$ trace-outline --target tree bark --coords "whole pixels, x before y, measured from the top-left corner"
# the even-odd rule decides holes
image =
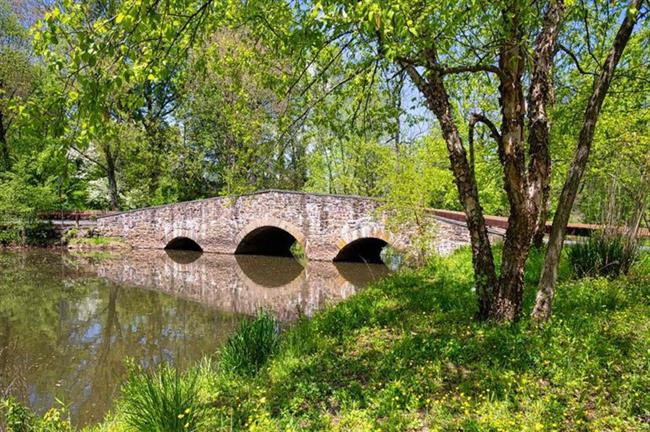
[[[546,223],[548,218],[550,207],[550,180],[544,188],[542,195],[542,206],[537,217],[536,225],[534,231],[532,240],[532,244],[535,248],[540,249],[543,247],[544,243],[543,241],[546,234]],[[550,169],[549,171],[549,181],[550,179]]]
[[[516,321],[520,314],[523,295],[524,269],[530,246],[530,231],[531,217],[528,205],[528,197],[524,139],[525,101],[524,97],[522,79],[525,68],[525,55],[522,44],[523,38],[521,24],[519,20],[521,14],[518,8],[517,2],[512,2],[509,8],[503,10],[504,27],[509,30],[499,52],[499,65],[501,79],[499,87],[501,112],[501,139],[498,147],[500,160],[503,167],[504,185],[510,207],[510,211],[502,254],[501,272],[490,316],[496,321]]]
[[[550,202],[550,191],[551,163],[549,145],[550,126],[547,109],[550,102],[552,89],[551,80],[553,58],[556,47],[561,22],[565,9],[563,0],[552,0],[547,9],[544,16],[543,30],[536,38],[531,82],[528,93],[528,140],[530,161],[528,167],[529,209],[533,223],[532,244],[539,249],[543,244]]]
[[[592,94],[586,108],[575,154],[561,193],[557,209],[554,217],[539,285],[534,309],[532,315],[533,319],[538,322],[546,321],[550,316],[555,290],[559,260],[563,245],[567,225],[582,176],[586,167],[598,117],[618,63],[629,40],[639,16],[639,10],[644,0],[632,0],[625,17],[618,30],[602,70],[594,82]]]
[[[526,168],[526,155],[524,143],[526,107],[522,85],[526,54],[522,43],[524,39],[518,2],[513,2],[503,12],[504,23],[508,33],[500,50],[499,63],[501,82],[499,88],[502,117],[501,136],[499,143],[499,155],[504,171],[504,184],[510,207],[510,212],[502,255],[502,269],[490,317],[497,321],[515,321],[520,317],[523,299],[525,266],[542,205],[544,190],[548,191],[550,173],[549,138],[549,125],[546,107],[549,103],[552,62],[564,8],[562,0],[551,2],[545,11],[542,30],[535,41],[533,69],[528,97],[529,131],[528,139],[530,158],[528,172]]]
[[[104,149],[106,160],[106,172],[108,181],[110,198],[111,204],[111,209],[114,211],[120,210],[119,193],[116,176],[116,162],[111,150],[110,145],[106,145]]]
[[[435,52],[433,48],[427,55],[430,65],[427,78],[422,77],[412,64],[403,64],[414,83],[424,96],[428,106],[438,120],[447,146],[450,161],[461,203],[465,213],[472,246],[472,256],[479,306],[478,319],[489,319],[493,296],[493,292],[497,283],[497,279],[491,247],[482,209],[480,205],[476,180],[471,171],[463,144],[452,114],[452,110],[441,73],[435,67],[437,60]]]

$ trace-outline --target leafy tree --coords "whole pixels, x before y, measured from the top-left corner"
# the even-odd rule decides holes
[[[627,7],[623,18],[610,44],[605,44],[606,57],[594,75],[591,93],[586,105],[574,156],[562,189],[553,221],[535,305],[533,312],[533,318],[538,321],[546,320],[550,317],[552,300],[554,296],[560,257],[567,225],[578,189],[587,164],[598,120],[605,98],[614,78],[614,74],[628,42],[638,21],[646,16],[647,11],[642,11],[643,0],[633,0]],[[589,48],[591,35],[587,34],[587,50],[594,56]],[[607,30],[604,30],[603,40],[607,37]]]
[[[649,170],[647,156],[650,145],[647,139],[649,94],[647,88],[650,78],[649,70],[642,66],[650,62],[650,54],[646,48],[650,34],[648,28],[643,28],[633,36],[627,46],[627,55],[622,61],[611,88],[609,97],[605,100],[599,122],[600,126],[595,133],[590,164],[586,168],[584,180],[576,200],[576,210],[573,215],[578,221],[617,225],[634,222],[636,209],[644,210],[644,203],[650,193],[647,188],[647,178]],[[552,113],[554,126],[552,139],[556,156],[556,171],[559,175],[554,180],[553,189],[559,191],[562,185],[558,181],[566,172],[571,148],[570,143],[576,139],[581,113],[586,103],[589,79],[593,76],[593,60],[589,53],[571,52],[581,69],[571,68],[568,78],[569,85],[559,88],[556,97],[562,101]],[[567,59],[572,67],[575,60]]]
[[[371,192],[378,190],[373,167],[380,165],[386,147],[378,144],[386,137],[401,152],[401,116],[389,110],[403,111],[401,95],[405,93],[437,120],[471,239],[480,318],[507,321],[519,319],[522,307],[524,267],[532,242],[542,237],[551,201],[557,205],[534,315],[539,321],[548,318],[565,231],[596,134],[596,124],[610,87],[618,81],[617,69],[636,26],[648,16],[645,0],[632,0],[628,3],[546,1],[542,3],[512,1],[422,2],[373,0],[361,2],[325,1],[300,3],[257,1],[241,3],[183,0],[103,2],[99,13],[88,4],[65,1],[46,15],[37,37],[41,53],[56,72],[74,79],[75,89],[68,98],[76,115],[83,119],[81,132],[93,137],[114,122],[117,113],[149,115],[155,112],[146,95],[157,94],[158,106],[179,87],[185,75],[183,66],[203,36],[218,34],[225,28],[245,29],[246,40],[254,40],[253,51],[228,42],[225,50],[207,50],[207,71],[224,75],[206,75],[218,97],[212,100],[202,87],[193,89],[197,98],[188,104],[188,112],[207,114],[186,119],[196,147],[191,154],[204,156],[220,165],[209,180],[226,185],[271,184],[289,165],[301,176],[300,162],[308,147],[297,145],[290,151],[277,151],[289,137],[311,137],[315,151],[311,166],[314,177],[309,187]],[[551,198],[552,137],[558,136],[551,127],[555,94],[574,83],[583,114],[575,124],[580,132],[574,139],[562,138],[576,148],[558,199]],[[485,178],[495,178],[480,171],[485,160],[500,170],[502,192],[486,196],[507,198],[498,208],[510,215],[498,273],[484,220]],[[355,123],[366,109],[387,128]],[[277,118],[279,130],[266,130],[268,117]],[[278,58],[277,64],[251,59],[250,51],[263,58]],[[227,130],[214,132],[205,126],[213,121]],[[291,101],[286,111],[273,108],[278,101]],[[159,92],[148,92],[148,84],[164,83]],[[588,69],[587,79],[574,79],[574,71],[582,72]],[[385,91],[400,77],[399,92]],[[248,114],[252,123],[236,117],[238,111]],[[265,67],[276,68],[276,72],[259,72]],[[271,97],[259,90],[273,88]],[[159,149],[153,146],[151,152],[157,159]],[[313,114],[316,124],[304,121]],[[242,190],[228,185],[227,192]],[[149,169],[155,180],[161,175]],[[303,136],[300,127],[310,128]],[[376,94],[380,103],[371,103]],[[160,145],[157,137],[149,142]],[[404,91],[405,76],[410,79]]]
[[[16,117],[17,106],[30,94],[33,88],[37,70],[31,63],[29,57],[29,39],[25,27],[20,23],[19,18],[7,0],[1,0],[0,5],[0,170],[9,170],[11,166],[10,133]]]
[[[549,2],[542,11],[519,2],[512,2],[459,5],[452,3],[420,5],[403,2],[365,2],[361,3],[319,2],[313,6],[311,15],[303,15],[302,21],[306,28],[319,30],[327,34],[344,29],[352,32],[350,39],[369,41],[350,63],[356,67],[363,62],[359,57],[386,60],[403,68],[421,93],[427,106],[437,118],[447,145],[452,168],[472,238],[474,264],[481,317],[502,320],[516,320],[520,313],[523,288],[523,270],[532,238],[541,218],[550,180],[549,129],[548,115],[554,54],[563,21],[571,18],[562,2]],[[470,164],[450,98],[456,96],[456,86],[448,86],[449,76],[469,73],[486,74],[495,77],[498,87],[498,104],[502,124],[499,129],[489,118],[491,114],[475,113],[470,117],[470,132],[477,122],[486,125],[497,143],[510,210],[509,225],[502,254],[501,274],[497,277],[480,201],[476,177]],[[586,117],[586,125],[593,125],[617,62],[639,16],[639,2],[628,10],[628,18],[623,21],[622,32],[613,45],[613,58],[595,87],[598,96],[592,105],[596,109]],[[491,99],[491,95],[476,87],[475,99]],[[570,211],[573,202],[565,197],[561,202],[561,209]],[[559,211],[558,227],[567,225]],[[571,26],[564,26],[569,33],[561,37],[572,37]],[[583,146],[592,139],[588,134],[583,137]],[[530,65],[525,54],[533,51]],[[528,81],[528,95],[524,89]]]
[[[205,196],[207,192],[232,194],[272,187],[300,189],[304,182],[304,146],[296,136],[297,128],[296,124],[287,124],[294,106],[286,95],[287,84],[283,72],[291,68],[289,59],[266,47],[263,41],[256,41],[245,29],[231,30],[223,28],[208,36],[193,54],[189,73],[193,78],[186,81],[184,89],[186,94],[180,116],[190,155],[184,157],[197,160],[201,167],[195,171],[188,167],[196,183],[205,185],[197,192]],[[191,161],[183,162],[185,167]]]

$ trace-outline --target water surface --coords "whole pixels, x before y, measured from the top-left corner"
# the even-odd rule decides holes
[[[386,267],[374,265],[312,262],[303,265],[290,258],[215,255],[184,252],[139,251],[117,256],[77,255],[41,250],[25,252],[0,252],[0,397],[14,395],[40,413],[62,401],[69,405],[73,421],[77,426],[98,422],[111,407],[126,373],[125,360],[130,358],[147,368],[168,361],[183,369],[197,361],[204,355],[215,353],[246,315],[254,315],[261,308],[272,311],[280,320],[290,321],[303,314],[308,316],[324,306],[350,296],[370,281],[381,277],[387,273]]]

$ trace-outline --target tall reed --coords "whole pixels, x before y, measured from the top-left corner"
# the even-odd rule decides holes
[[[199,431],[206,417],[208,407],[198,399],[198,372],[193,370],[182,374],[169,365],[163,365],[153,372],[141,371],[133,373],[122,389],[122,395],[119,409],[124,417],[126,423],[135,430],[151,432],[166,432]]]
[[[276,319],[269,312],[261,311],[256,318],[243,321],[239,328],[228,340],[220,351],[219,362],[221,370],[242,375],[248,375],[255,374],[277,350],[279,343],[279,325]]]
[[[596,235],[591,237],[586,241],[577,243],[568,249],[568,257],[574,272],[577,277],[593,276],[617,277],[622,274],[627,274],[634,263],[638,256],[638,246],[634,243],[629,242],[626,238],[619,236]]]

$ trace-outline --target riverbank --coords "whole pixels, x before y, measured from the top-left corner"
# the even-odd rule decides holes
[[[650,429],[650,293],[650,258],[646,254],[626,278],[571,280],[568,269],[563,268],[553,320],[545,328],[535,329],[526,318],[512,327],[474,322],[475,304],[468,251],[462,251],[449,258],[437,260],[422,270],[403,272],[378,283],[350,299],[316,315],[312,320],[300,322],[282,335],[279,351],[255,376],[243,377],[218,371],[217,362],[206,359],[198,368],[197,394],[208,407],[206,422],[199,430],[247,430],[262,431],[311,430],[355,431],[452,430],[493,431],[533,430],[614,430],[641,431]],[[530,306],[542,256],[533,255],[528,266],[526,311]],[[116,413],[95,431],[125,431],[123,401],[117,404]]]
[[[83,252],[90,251],[127,251],[133,249],[122,238],[98,236],[92,227],[75,227],[69,228],[64,231],[58,230],[52,224],[43,224],[31,229],[10,229],[0,227],[0,251],[23,251],[33,249],[66,249]]]

